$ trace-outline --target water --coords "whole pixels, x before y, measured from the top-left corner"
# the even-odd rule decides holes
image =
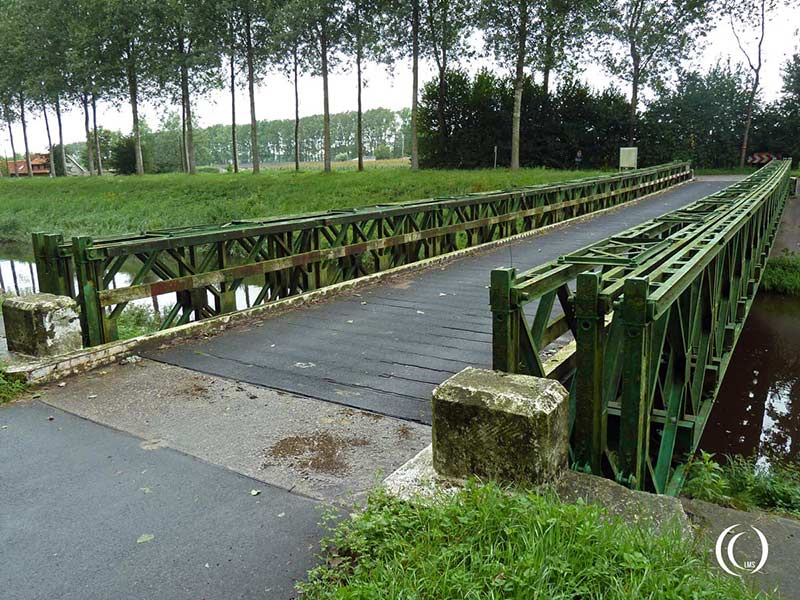
[[[28,249],[15,246],[0,245],[0,294],[23,295],[38,292],[37,270]],[[163,313],[170,310],[176,304],[175,294],[168,294],[153,298],[146,298],[134,300],[129,304],[152,309],[155,312]],[[239,285],[236,292],[236,305],[239,310],[250,307],[257,297],[261,289],[258,285]],[[111,283],[110,288],[125,287],[130,285],[136,270],[140,265],[134,260],[131,265],[126,265],[115,276]],[[154,277],[146,277],[145,282],[155,281]],[[209,292],[209,302],[213,306],[213,297]]]
[[[772,461],[795,461],[800,453],[800,299],[761,292],[756,298],[727,370],[718,398],[711,413],[700,447],[708,452],[756,457],[761,464],[767,465]]]

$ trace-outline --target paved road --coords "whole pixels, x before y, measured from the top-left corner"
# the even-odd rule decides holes
[[[154,448],[139,439],[33,401],[0,408],[0,598],[12,600],[103,600],[114,599],[171,600],[293,598],[293,581],[303,578],[314,562],[314,550],[318,548],[320,512],[315,502],[166,448]],[[258,496],[250,495],[254,487],[262,491]]]
[[[464,258],[443,268],[427,271],[404,280],[287,313],[253,328],[233,330],[204,341],[146,353],[149,358],[199,371],[420,422],[430,423],[430,397],[433,387],[468,365],[488,367],[491,361],[491,326],[487,287],[491,268],[512,265],[525,270],[679,207],[729,185],[730,181],[715,180],[694,182],[621,210],[473,257]]]

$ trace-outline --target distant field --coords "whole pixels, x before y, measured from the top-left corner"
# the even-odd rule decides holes
[[[563,171],[538,168],[512,172],[506,169],[462,171],[452,170],[425,170],[414,172],[396,163],[391,166],[382,161],[367,164],[367,170],[359,174],[351,163],[341,163],[331,174],[313,170],[268,169],[257,176],[247,173],[238,174],[158,175],[131,177],[0,179],[0,242],[27,242],[32,231],[61,232],[68,236],[77,235],[99,236],[186,225],[222,223],[238,219],[257,218],[339,208],[345,208],[548,183],[596,175],[597,171]]]

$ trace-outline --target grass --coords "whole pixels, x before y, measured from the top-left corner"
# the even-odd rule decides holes
[[[724,464],[717,463],[711,454],[703,452],[700,457],[692,462],[688,479],[683,491],[684,494],[694,498],[744,510],[759,509],[789,515],[800,519],[800,467],[791,463],[775,463],[766,468],[757,464],[754,458],[729,457]]]
[[[350,168],[326,173],[316,170],[300,171],[269,169],[258,175],[246,174],[153,175],[140,177],[61,178],[53,180],[46,178],[0,179],[0,242],[29,242],[30,232],[42,230],[63,233],[69,237],[76,235],[101,236],[188,225],[221,223],[236,220],[412,200],[436,196],[469,193],[555,182],[599,174],[594,171],[562,171],[537,168],[513,172],[504,169],[463,171],[451,170],[423,170],[414,172],[407,168],[393,167],[373,167],[360,173]]]
[[[678,529],[658,535],[610,518],[595,506],[562,504],[558,500],[523,491],[509,492],[495,484],[479,485],[473,482],[455,496],[428,503],[404,503],[380,491],[373,493],[363,513],[336,526],[323,544],[325,564],[311,571],[307,581],[299,585],[305,599],[384,599],[446,600],[451,599],[627,599],[634,598],[670,599],[717,598],[728,600],[769,597],[750,591],[739,578],[722,578],[711,568],[701,548],[683,539]]]
[[[782,255],[769,258],[766,264],[761,285],[763,290],[780,294],[792,296],[800,296],[800,255],[785,251]]]

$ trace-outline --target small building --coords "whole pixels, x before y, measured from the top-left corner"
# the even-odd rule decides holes
[[[35,176],[48,176],[50,172],[50,154],[31,154],[31,160],[32,174]],[[20,160],[6,162],[9,176],[17,175],[24,176],[28,176],[27,165],[25,158]]]

